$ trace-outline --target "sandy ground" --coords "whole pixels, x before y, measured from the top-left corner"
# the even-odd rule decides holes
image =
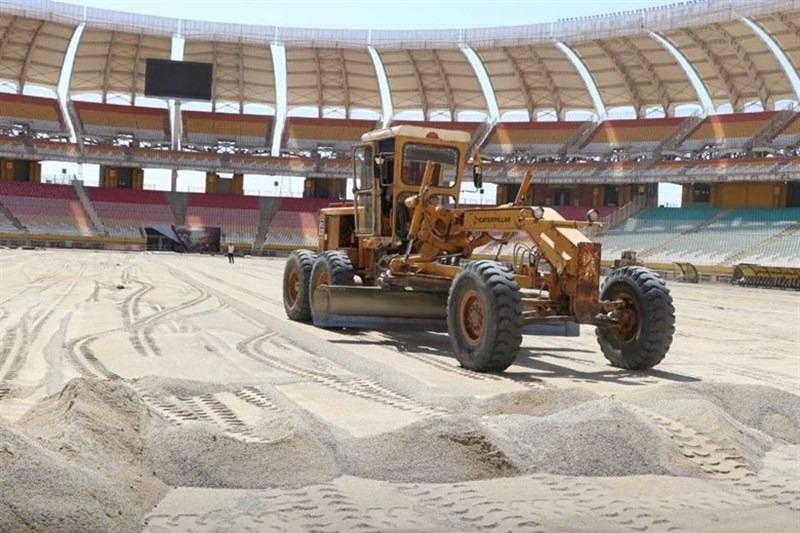
[[[325,331],[286,320],[281,299],[282,259],[242,258],[230,266],[225,258],[132,253],[0,250],[0,532],[49,531],[240,532],[474,532],[684,531],[689,532],[799,532],[800,523],[800,292],[671,283],[677,318],[675,341],[663,364],[648,373],[622,371],[607,365],[588,326],[578,338],[526,337],[516,364],[502,375],[480,375],[457,367],[446,334]]]

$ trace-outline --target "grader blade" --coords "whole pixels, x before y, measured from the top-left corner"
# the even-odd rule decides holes
[[[409,291],[404,290],[388,291],[379,287],[345,286],[335,286],[321,285],[315,289],[312,305],[312,321],[315,326],[329,328],[341,327],[358,329],[446,331],[447,301],[447,294],[439,292]]]

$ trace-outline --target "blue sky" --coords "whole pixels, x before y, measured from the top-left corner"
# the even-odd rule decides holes
[[[505,26],[551,22],[561,19],[619,12],[675,3],[662,0],[547,0],[460,0],[350,0],[340,1],[302,0],[91,0],[83,1],[69,0],[69,3],[101,8],[178,18],[223,22],[311,28],[374,29],[436,29]]]
[[[450,29],[510,26],[554,22],[561,19],[608,14],[676,3],[663,0],[492,0],[347,0],[341,1],[301,0],[61,0],[62,2],[133,13],[219,22],[306,28],[349,29]],[[277,179],[245,176],[245,191],[252,194],[298,194],[303,186],[295,179]],[[204,175],[187,171],[179,173],[178,190],[203,191]],[[145,169],[145,186],[168,187],[168,171]],[[680,203],[680,186],[662,185],[660,189],[660,202],[675,205]],[[92,164],[84,168],[69,168],[68,173],[79,173],[88,186],[98,182],[97,171]],[[60,173],[60,164],[43,169],[43,175]]]

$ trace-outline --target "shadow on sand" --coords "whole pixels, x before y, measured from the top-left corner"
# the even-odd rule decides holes
[[[631,371],[610,366],[603,357],[599,349],[593,350],[582,348],[560,347],[528,347],[522,346],[511,370],[496,375],[518,382],[542,382],[548,379],[557,378],[583,383],[612,382],[618,384],[635,386],[650,385],[660,382],[688,383],[702,381],[694,376],[662,370],[656,368],[644,371]],[[445,360],[454,361],[449,337],[445,332],[412,331],[367,332],[360,330],[348,329],[339,331],[343,338],[328,341],[335,344],[372,345],[393,348],[401,353],[413,353],[436,357],[437,362]]]

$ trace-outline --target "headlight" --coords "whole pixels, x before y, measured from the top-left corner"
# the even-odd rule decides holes
[[[537,220],[539,220],[543,218],[544,214],[544,208],[541,206],[535,206],[537,207],[533,207],[532,211],[533,217]]]
[[[588,211],[587,212],[586,216],[587,220],[591,223],[597,223],[600,217],[599,211],[593,208]]]

